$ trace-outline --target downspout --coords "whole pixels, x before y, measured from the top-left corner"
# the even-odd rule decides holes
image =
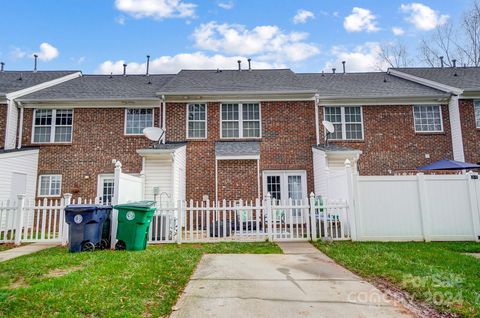
[[[24,111],[24,107],[20,104],[20,116],[18,130],[19,128],[18,134],[18,138],[17,149],[21,149],[22,145],[23,131]]]
[[[166,106],[165,95],[162,95],[162,129],[164,130],[164,134],[162,138],[162,143],[165,144],[166,138]]]
[[[320,144],[320,140],[319,129],[320,129],[319,124],[319,94],[315,94],[315,118],[316,136],[316,145],[318,145]]]
[[[218,161],[216,157],[215,160],[215,202],[218,202]]]
[[[457,161],[465,161],[462,131],[459,104],[459,95],[452,95],[449,102],[448,107],[450,122],[452,145],[453,159]]]

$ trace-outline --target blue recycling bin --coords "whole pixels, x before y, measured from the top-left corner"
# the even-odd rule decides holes
[[[93,251],[96,249],[101,249],[108,248],[109,244],[110,231],[109,226],[112,207],[104,205],[88,205],[70,205],[65,208],[65,219],[69,227],[69,252]]]

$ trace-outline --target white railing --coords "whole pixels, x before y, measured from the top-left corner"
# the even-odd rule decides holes
[[[257,199],[253,201],[205,201],[201,202],[185,201],[159,206],[154,216],[149,235],[149,243],[233,241],[297,241],[324,238],[339,240],[349,239],[348,219],[347,212],[348,205],[345,200],[332,202],[316,199],[312,193],[309,199],[280,201],[271,199],[269,193],[264,200]]]

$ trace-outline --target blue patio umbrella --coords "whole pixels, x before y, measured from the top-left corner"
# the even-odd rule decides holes
[[[480,165],[479,165],[472,163],[462,162],[453,160],[443,159],[445,160],[440,160],[424,166],[418,167],[417,166],[417,170],[458,170],[475,169],[479,169]]]

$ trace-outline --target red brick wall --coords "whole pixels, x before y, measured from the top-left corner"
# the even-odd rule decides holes
[[[104,173],[113,173],[114,169],[112,158],[121,161],[125,173],[140,173],[142,166],[142,158],[136,153],[137,149],[149,147],[152,143],[143,136],[124,136],[125,108],[99,108],[95,109],[85,108],[78,108],[74,110],[73,135],[72,143],[63,145],[49,144],[41,144],[38,167],[38,174],[62,174],[62,193],[73,193],[75,197],[94,198],[97,194],[97,175]],[[23,145],[31,145],[33,109],[26,109],[24,115]],[[155,108],[156,123],[158,121],[158,112]]]
[[[0,105],[0,148],[4,148],[5,136],[6,129],[7,109],[7,105],[1,104]]]
[[[258,196],[257,162],[254,160],[224,160],[218,162],[218,194],[219,200],[239,200],[241,199],[254,201]]]
[[[359,142],[353,141],[330,141],[333,143],[362,150],[359,162],[359,171],[361,175],[387,175],[396,171],[409,170],[415,170],[416,167],[446,158],[452,158],[452,152],[450,128],[448,109],[446,105],[442,106],[444,132],[435,134],[415,133],[413,117],[413,106],[409,105],[401,106],[363,106],[364,132],[364,141]],[[320,120],[323,120],[323,107],[320,107]],[[430,159],[425,158],[425,154],[430,154]],[[321,129],[321,140],[323,140],[323,129]]]
[[[467,162],[471,162],[475,163],[480,162],[480,129],[476,128],[476,124],[474,107],[474,103],[472,99],[468,100],[460,100],[459,103],[461,121],[462,133],[464,148],[465,159]]]

